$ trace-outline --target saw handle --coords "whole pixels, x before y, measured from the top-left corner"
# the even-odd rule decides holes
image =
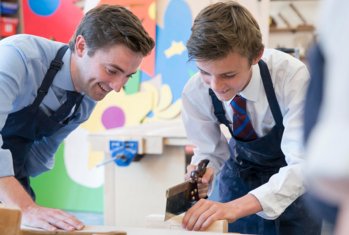
[[[207,159],[203,159],[205,160],[201,160],[197,166],[196,170],[192,171],[190,175],[190,178],[191,182],[198,182],[198,179],[204,175],[206,171],[206,168],[209,162],[209,160]]]

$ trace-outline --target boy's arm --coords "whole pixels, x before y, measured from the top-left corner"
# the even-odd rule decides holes
[[[217,172],[229,156],[229,149],[226,137],[222,133],[219,125],[213,113],[213,107],[211,99],[208,92],[208,88],[203,86],[198,79],[202,79],[196,75],[190,79],[183,91],[182,96],[182,118],[189,141],[195,146],[194,153],[191,163],[195,165],[198,164],[201,160],[206,159],[210,160],[208,167],[213,168],[217,174]]]

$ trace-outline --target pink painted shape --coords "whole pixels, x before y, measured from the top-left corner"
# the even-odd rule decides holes
[[[103,126],[107,129],[115,128],[124,126],[125,122],[125,115],[124,111],[119,107],[113,106],[108,108],[103,112],[102,117],[102,122]]]

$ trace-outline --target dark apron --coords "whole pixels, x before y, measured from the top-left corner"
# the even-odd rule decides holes
[[[280,168],[287,165],[285,158],[280,146],[284,129],[282,113],[277,101],[269,71],[265,62],[260,60],[258,64],[267,98],[272,114],[276,124],[269,133],[264,136],[252,141],[245,142],[232,137],[229,142],[231,156],[225,163],[220,174],[218,179],[219,197],[221,202],[226,202],[231,201],[246,195],[252,190],[267,182],[272,175],[278,173]],[[304,205],[304,200],[302,195],[290,205],[281,216],[274,220],[266,220],[256,215],[249,216],[239,219],[233,223],[229,224],[229,232],[272,235],[276,234],[285,235],[297,235],[301,234],[314,235],[320,234],[321,228],[321,222],[312,218],[309,214]],[[210,93],[214,107],[217,119],[228,127],[232,136],[234,136],[230,123],[226,118],[222,103],[218,99],[210,89]]]
[[[304,140],[305,144],[307,143],[309,136],[317,122],[319,113],[322,103],[323,94],[324,86],[324,68],[326,62],[321,49],[319,45],[315,44],[309,51],[308,58],[311,78],[306,97],[305,105],[304,122]],[[319,198],[315,195],[308,195],[307,200],[309,206],[313,212],[314,216],[322,218],[334,226],[337,218],[338,210],[337,206],[324,201]]]
[[[51,85],[56,74],[61,68],[63,64],[62,59],[69,46],[63,46],[57,53],[55,58],[51,63],[49,68],[38,91],[36,98],[32,104],[16,112],[9,114],[3,128],[0,132],[3,139],[2,149],[10,149],[12,155],[15,177],[20,182],[24,188],[31,196],[35,201],[35,194],[30,185],[29,173],[26,169],[26,163],[29,151],[34,142],[42,140],[42,138],[50,136],[67,124],[55,121],[49,116],[39,107],[42,101],[48,92],[49,88]],[[74,116],[81,102],[81,98],[77,103],[72,117]]]

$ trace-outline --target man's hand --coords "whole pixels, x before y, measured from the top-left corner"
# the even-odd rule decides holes
[[[200,198],[206,198],[208,194],[209,188],[213,180],[214,172],[213,168],[207,166],[206,171],[203,177],[199,179],[198,185],[199,195]],[[190,175],[192,171],[196,170],[197,165],[192,165],[192,164],[187,166],[187,173],[185,176],[185,180],[189,180],[190,179]]]
[[[67,231],[80,230],[84,227],[83,223],[73,216],[61,210],[42,207],[38,206],[39,205],[35,205],[29,207],[22,211],[22,223],[27,226],[33,227],[40,228],[50,231],[54,231],[58,229],[62,229]]]
[[[69,231],[76,230],[81,230],[84,226],[82,222],[77,219],[73,216],[63,211],[56,209],[47,208],[38,206],[32,199],[17,180],[12,176],[7,177],[0,177],[0,200],[6,205],[19,208],[22,214],[22,223],[27,226],[45,229],[45,230],[54,231],[58,229],[61,229]]]

